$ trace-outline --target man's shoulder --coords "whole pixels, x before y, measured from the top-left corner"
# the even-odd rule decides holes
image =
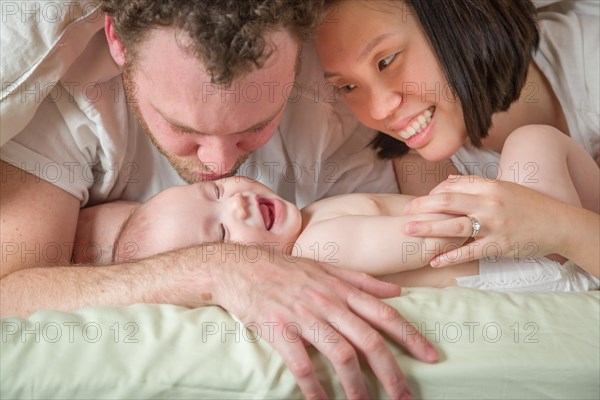
[[[32,118],[41,103],[41,99],[50,93],[63,76],[84,51],[96,33],[103,28],[103,16],[96,1],[71,1],[69,2],[14,2],[3,6],[2,33],[0,43],[2,54],[12,55],[1,59],[3,85],[1,94],[2,124],[0,146],[9,140],[22,130]]]

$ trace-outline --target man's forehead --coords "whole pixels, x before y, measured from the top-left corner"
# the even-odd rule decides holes
[[[278,30],[267,33],[265,37],[265,51],[269,56],[260,67],[255,66],[250,71],[239,71],[233,81],[224,85],[212,82],[212,78],[207,70],[205,61],[191,52],[172,28],[160,28],[152,30],[138,48],[139,62],[136,62],[136,66],[147,79],[156,83],[165,75],[171,79],[182,80],[189,76],[193,77],[196,85],[203,85],[213,90],[222,88],[231,90],[235,86],[243,85],[249,88],[253,83],[272,82],[281,74],[285,75],[292,70],[297,70],[296,66],[301,47],[297,40],[286,30]],[[294,82],[291,78],[287,83]]]
[[[212,134],[216,132],[240,132],[277,115],[297,89],[294,83],[299,46],[290,36],[287,41],[282,37],[278,37],[276,42],[277,48],[264,66],[239,77],[228,86],[213,84],[201,61],[188,54],[175,43],[171,35],[163,30],[161,34],[156,32],[150,40],[155,40],[157,45],[165,44],[161,52],[148,48],[136,69],[141,79],[138,83],[143,87],[144,94],[165,119],[178,125],[184,126],[203,133]]]

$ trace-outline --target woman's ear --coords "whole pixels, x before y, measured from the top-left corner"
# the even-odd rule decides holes
[[[114,60],[119,66],[123,67],[125,63],[125,50],[123,45],[117,33],[115,28],[109,15],[105,15],[105,33],[108,43],[110,52]]]

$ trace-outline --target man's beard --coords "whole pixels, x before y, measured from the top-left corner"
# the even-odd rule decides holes
[[[145,133],[156,148],[165,156],[181,178],[185,181],[190,184],[196,183],[202,181],[201,176],[204,174],[210,174],[214,172],[197,158],[192,160],[171,155],[160,145],[152,133],[140,111],[137,98],[135,95],[137,87],[132,78],[132,73],[130,67],[126,66],[122,75],[126,98],[129,106],[138,120]],[[225,175],[220,177],[234,176],[241,166],[248,158],[249,154],[246,155],[238,158],[235,165],[230,172]]]

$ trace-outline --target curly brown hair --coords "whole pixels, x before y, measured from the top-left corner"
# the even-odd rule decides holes
[[[237,77],[262,66],[274,50],[264,38],[265,34],[272,30],[283,28],[288,30],[298,41],[304,41],[312,35],[320,21],[323,0],[151,0],[101,0],[101,9],[111,17],[117,33],[126,50],[129,63],[135,61],[137,46],[143,41],[150,30],[161,27],[173,28],[179,37],[186,40],[178,40],[179,44],[203,62],[214,83],[228,85]]]

